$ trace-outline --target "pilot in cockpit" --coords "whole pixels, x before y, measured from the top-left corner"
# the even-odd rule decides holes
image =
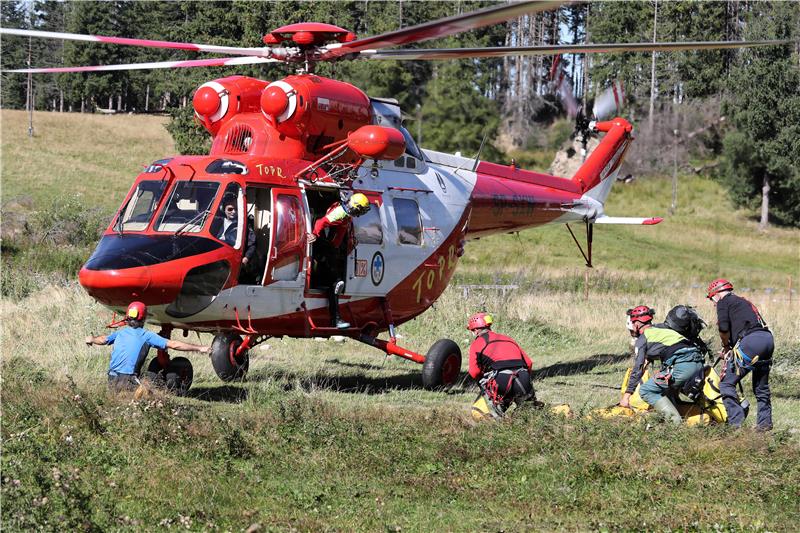
[[[221,210],[223,214],[215,223],[212,227],[212,233],[218,238],[231,246],[235,246],[238,238],[239,224],[237,206],[237,198],[233,195],[226,195],[221,204]],[[242,260],[243,267],[246,267],[255,254],[256,248],[256,237],[254,231],[246,231],[246,242],[245,251]]]

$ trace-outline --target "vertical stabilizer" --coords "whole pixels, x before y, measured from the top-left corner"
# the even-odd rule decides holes
[[[618,171],[624,158],[625,153],[633,138],[631,124],[622,118],[616,118],[610,121],[599,122],[591,124],[590,128],[597,132],[605,132],[605,135],[599,144],[572,178],[572,182],[578,186],[583,194],[603,203],[609,192]]]

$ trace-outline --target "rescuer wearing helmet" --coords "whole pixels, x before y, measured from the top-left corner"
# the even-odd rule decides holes
[[[661,359],[662,368],[640,387],[639,393],[643,400],[654,407],[663,417],[675,423],[680,423],[683,419],[670,399],[670,394],[678,391],[703,368],[704,357],[692,343],[679,333],[662,324],[655,327],[652,323],[656,311],[647,306],[641,305],[627,311],[628,329],[636,339],[634,344],[635,360],[626,388],[620,403],[621,407],[630,407],[630,399],[643,375],[646,364],[655,359]]]
[[[94,336],[90,335],[85,338],[85,342],[88,346],[114,344],[108,371],[108,382],[109,388],[116,392],[127,390],[134,390],[141,384],[138,378],[142,365],[151,346],[160,349],[171,349],[181,351],[197,351],[203,353],[210,353],[210,347],[186,343],[179,341],[166,339],[143,327],[147,314],[147,309],[144,303],[136,301],[129,305],[124,319],[128,327],[120,329],[108,335]]]
[[[492,331],[493,318],[490,314],[483,312],[472,314],[466,327],[471,331],[475,338],[470,347],[469,358],[469,375],[479,383],[486,402],[492,406],[496,417],[501,417],[513,402],[518,406],[528,399],[536,401],[530,373],[532,365],[531,360],[522,348],[512,338]]]
[[[749,301],[733,293],[733,285],[727,279],[718,279],[711,282],[707,290],[707,296],[716,306],[719,332],[725,361],[720,386],[720,390],[727,413],[728,425],[740,427],[747,414],[739,402],[736,387],[747,374],[752,371],[752,387],[758,408],[756,426],[756,430],[767,431],[773,428],[769,382],[769,376],[774,348],[774,339],[772,334],[757,308]]]
[[[349,323],[342,320],[339,316],[338,304],[339,296],[344,289],[342,259],[347,255],[347,250],[341,250],[344,241],[352,226],[352,218],[361,216],[369,211],[369,201],[363,193],[355,193],[346,201],[337,201],[329,207],[325,215],[316,220],[312,233],[308,234],[308,241],[313,244],[320,236],[327,246],[316,248],[313,254],[318,263],[315,267],[315,274],[321,277],[327,277],[322,284],[328,286],[329,296],[329,309],[333,326],[342,329],[346,329],[350,327]]]

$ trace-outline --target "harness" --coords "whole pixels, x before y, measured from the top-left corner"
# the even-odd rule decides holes
[[[521,372],[529,372],[526,364],[523,358],[497,361],[483,352],[491,343],[509,342],[508,340],[502,339],[489,340],[489,333],[480,336],[485,342],[484,347],[477,352],[477,362],[480,368],[491,368],[484,373],[483,377],[479,382],[480,387],[487,400],[497,409],[504,409],[503,401],[508,393],[513,390],[515,383],[519,386],[520,390],[527,390],[519,376]],[[504,375],[509,376],[507,386],[501,391],[497,382],[497,376]],[[517,398],[525,401],[531,394],[527,394],[525,398]]]

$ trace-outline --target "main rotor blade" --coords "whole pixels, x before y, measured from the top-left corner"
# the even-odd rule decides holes
[[[202,52],[210,52],[222,54],[241,56],[270,57],[270,52],[269,48],[246,48],[199,44],[151,40],[79,34],[33,30],[0,28],[0,34],[67,40],[105,43],[132,46],[184,50]]]
[[[568,53],[598,53],[670,51],[693,50],[728,49],[751,47],[773,46],[795,44],[793,40],[765,40],[761,41],[714,41],[692,42],[636,43],[583,44],[519,47],[501,47],[446,49],[370,50],[363,50],[358,57],[383,60],[436,60],[527,55],[558,55]]]
[[[521,15],[552,10],[568,2],[561,0],[548,0],[544,1],[526,1],[495,6],[481,10],[440,19],[374,36],[356,40],[348,43],[337,43],[326,46],[327,50],[321,53],[321,60],[332,59],[364,50],[376,50],[388,47],[413,43],[443,37],[470,30],[503,22]]]
[[[4,70],[3,73],[56,73],[79,72],[114,71],[140,70],[151,69],[178,68],[224,66],[244,65],[266,63],[280,62],[279,60],[267,58],[245,56],[233,58],[216,58],[196,60],[174,61],[94,66],[39,68]]]

